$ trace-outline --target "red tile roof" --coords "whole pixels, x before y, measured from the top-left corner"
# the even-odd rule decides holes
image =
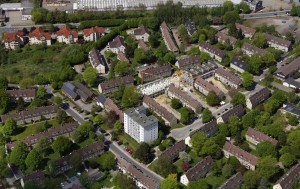
[[[78,38],[78,32],[74,30],[72,30],[67,26],[66,25],[63,27],[58,31],[57,32],[57,36],[63,36],[67,37],[71,35],[75,38]]]
[[[41,29],[43,28],[38,27],[36,29],[29,33],[29,37],[32,38],[34,37],[40,40],[42,37],[45,37],[46,40],[51,40],[51,34],[49,32],[45,32]]]
[[[105,33],[105,28],[97,26],[91,28],[85,29],[83,31],[84,36],[88,36],[92,33]]]
[[[9,43],[15,41],[20,41],[21,39],[19,38],[24,36],[24,35],[23,31],[20,31],[20,30],[16,32],[5,32],[4,35],[4,42],[8,42]]]

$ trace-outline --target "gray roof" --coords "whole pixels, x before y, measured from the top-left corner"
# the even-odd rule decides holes
[[[98,102],[104,105],[105,101],[106,101],[106,97],[105,96],[101,94],[102,95],[98,96],[97,101]]]
[[[286,104],[284,104],[284,108],[282,108],[286,111],[296,115],[300,118],[300,108],[299,108],[296,106],[292,104],[288,103]]]
[[[226,182],[221,185],[218,189],[235,189],[242,184],[243,180],[243,177],[241,173],[239,172],[229,178]]]
[[[292,187],[297,181],[299,177],[300,171],[300,164],[297,164],[294,166],[285,174],[278,180],[276,184],[280,184],[281,188],[285,189],[289,189],[292,188]]]
[[[146,108],[143,106],[141,106],[137,108],[130,108],[124,111],[124,114],[128,114],[127,115],[141,126],[144,127],[146,127],[158,121],[156,117],[152,115],[150,116],[146,116],[145,114],[146,112]]]
[[[241,59],[237,57],[234,57],[231,62],[231,64],[232,64],[242,69],[243,70],[245,70],[247,66],[247,63]]]

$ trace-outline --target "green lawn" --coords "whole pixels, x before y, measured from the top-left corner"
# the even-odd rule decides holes
[[[46,121],[42,121],[37,123],[31,124],[29,124],[22,127],[18,127],[21,129],[25,129],[22,132],[16,135],[11,137],[11,140],[21,140],[33,134],[37,134],[35,132],[36,127],[40,126]],[[47,120],[49,124],[53,126],[57,126],[59,125],[55,119],[51,120]]]
[[[181,123],[178,123],[170,128],[172,129],[170,130],[174,129],[181,128],[185,126]]]
[[[125,146],[128,142],[128,147],[132,149],[134,151],[138,148],[139,144],[132,138],[128,135],[124,133],[124,134],[119,135],[119,140],[123,142],[123,143]]]
[[[80,148],[84,147],[91,144],[95,142],[95,140],[90,138],[88,138],[88,139],[80,143],[79,144]]]
[[[183,162],[183,161],[179,159],[179,161],[178,159],[175,163],[174,161],[174,165],[178,168],[177,169],[178,174],[180,174],[184,172],[181,167],[181,166]]]

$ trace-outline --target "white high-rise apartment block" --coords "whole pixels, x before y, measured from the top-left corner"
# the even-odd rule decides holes
[[[149,143],[153,141],[158,138],[158,121],[153,115],[149,116],[146,116],[146,108],[142,106],[139,106],[141,107],[127,109],[124,113],[124,129],[125,133],[129,134],[130,136],[138,142],[144,142]]]

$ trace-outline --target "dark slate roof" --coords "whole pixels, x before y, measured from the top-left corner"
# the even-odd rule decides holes
[[[106,100],[106,97],[105,96],[101,94],[101,95],[98,96],[97,101],[98,102],[104,105]]]
[[[264,87],[264,88],[258,91],[249,97],[249,99],[253,107],[257,106],[258,105],[267,99],[271,96],[271,91],[266,87]]]
[[[276,184],[280,184],[281,188],[284,189],[291,189],[293,185],[294,185],[296,181],[297,183],[300,173],[300,165],[299,163],[294,166],[285,174],[278,180]]]
[[[202,132],[208,135],[208,136],[212,136],[214,134],[218,131],[218,125],[216,119],[213,119],[213,120],[207,123],[202,127],[196,130],[195,130],[190,133],[190,137],[191,137],[195,134],[199,132]]]
[[[206,157],[195,165],[195,166],[189,169],[186,173],[186,177],[187,177],[189,181],[195,181],[205,176],[209,171],[213,164],[213,158],[212,160],[211,156],[208,156]]]
[[[232,64],[238,67],[243,70],[246,70],[247,64],[247,63],[240,58],[236,57],[235,57],[231,60],[231,64]]]
[[[16,90],[7,90],[7,93],[12,97],[18,98],[19,97],[35,97],[36,95],[36,90],[34,89],[20,89]]]
[[[293,114],[299,115],[298,116],[300,119],[300,108],[299,108],[296,106],[290,103],[285,103],[287,104],[284,104],[283,108],[284,110]]]
[[[96,67],[101,64],[102,65],[106,67],[107,69],[108,67],[107,63],[104,57],[98,50],[94,48],[95,49],[92,49],[89,53],[89,57],[91,64],[95,67]]]
[[[235,189],[241,185],[243,181],[243,177],[241,173],[239,172],[229,178],[226,182],[221,185],[218,189]]]
[[[187,19],[185,23],[185,25],[189,34],[191,35],[197,31],[196,27],[194,23],[191,19]]]
[[[177,158],[178,158],[180,152],[185,151],[186,147],[184,140],[182,140],[176,143],[172,146],[165,150],[160,156],[160,157],[164,157],[168,159],[168,160],[172,162],[173,161]]]
[[[91,91],[85,86],[81,83],[77,82],[74,82],[74,86],[76,87],[76,92],[80,97],[83,101],[87,101],[88,99],[93,97],[93,95],[94,95],[92,91]]]
[[[245,109],[242,105],[239,105],[235,106],[231,109],[229,110],[221,116],[225,124],[226,123],[227,123],[232,116],[236,116],[240,118],[245,114]]]
[[[78,95],[75,91],[75,86],[72,84],[68,82],[65,82],[63,85],[61,90],[68,95],[73,99],[75,99],[79,96]]]
[[[41,171],[37,171],[35,172],[34,172],[25,176],[22,178],[24,183],[25,184],[30,181],[32,181],[38,185],[40,186],[44,184],[45,180],[45,176],[43,172]]]
[[[296,88],[300,88],[300,82],[297,81],[290,77],[284,81],[290,85],[292,85],[296,87]]]
[[[291,76],[292,74],[300,69],[300,57],[297,58],[290,63],[283,66],[278,69],[275,73],[282,75],[285,77]]]

